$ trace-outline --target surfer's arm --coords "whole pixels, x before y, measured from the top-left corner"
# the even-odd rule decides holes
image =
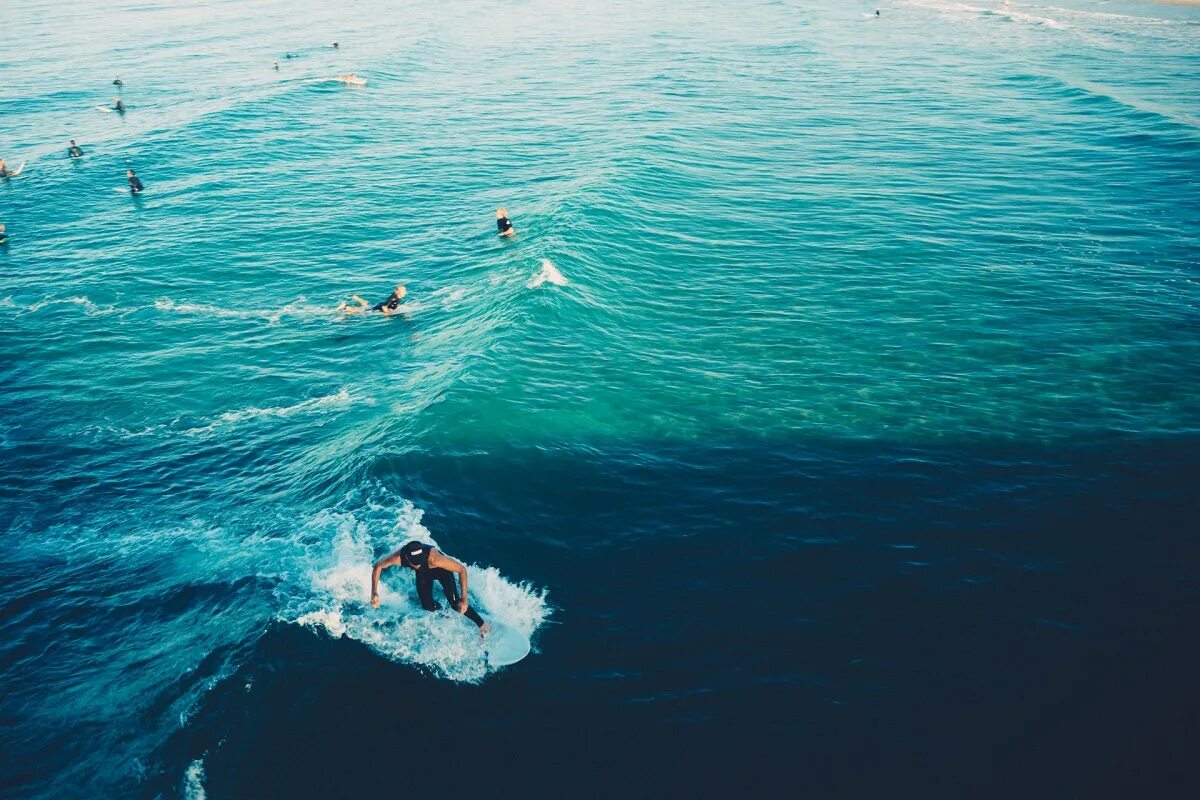
[[[432,549],[429,556],[429,567],[445,569],[458,575],[461,588],[461,608],[456,608],[460,613],[464,612],[468,604],[468,570],[463,564],[452,558],[440,553],[436,549]]]
[[[401,563],[401,559],[398,552],[390,555],[376,562],[373,567],[371,581],[371,602],[372,606],[377,607],[379,603],[378,590],[378,583],[382,571],[388,567],[394,566]]]

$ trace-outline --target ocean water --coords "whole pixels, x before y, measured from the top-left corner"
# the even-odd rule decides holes
[[[919,0],[382,2],[6,0],[0,7],[0,158],[26,171],[0,185],[0,420],[0,795],[6,798],[319,798],[451,791],[482,797],[707,797],[741,789],[801,797],[1183,797],[1197,788],[1200,468],[1200,9],[1114,0]],[[530,636],[535,650],[518,665],[490,671],[472,627],[456,615],[420,613],[407,575],[387,575],[380,611],[366,606],[370,562],[412,536],[429,537],[470,566],[472,603]],[[332,309],[355,292],[377,303],[401,280],[409,288],[402,316],[338,317]],[[506,206],[519,234],[495,236],[495,207]],[[120,75],[127,114],[102,113]],[[350,69],[369,79],[361,89],[326,80]],[[135,167],[147,191],[129,195],[125,169]]]

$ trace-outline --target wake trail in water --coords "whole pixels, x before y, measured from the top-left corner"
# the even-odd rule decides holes
[[[19,304],[11,296],[0,300],[0,308],[12,309],[15,315],[31,314],[66,306],[78,306],[87,316],[126,315],[148,310],[180,315],[194,315],[218,318],[245,319],[260,319],[276,325],[285,317],[306,318],[335,317],[333,306],[320,306],[307,303],[303,296],[281,307],[272,309],[239,309],[163,298],[156,300],[149,306],[123,306],[96,303],[87,296],[51,297],[41,299],[27,306]],[[413,303],[408,311],[416,310],[417,306]]]
[[[225,412],[207,425],[182,431],[185,435],[202,436],[224,427],[233,426],[249,420],[290,417],[297,414],[316,413],[344,408],[356,401],[347,388],[342,388],[336,394],[312,398],[292,405],[262,408],[254,407]]]
[[[124,310],[112,305],[99,305],[85,296],[75,296],[66,298],[51,298],[42,300],[22,309],[22,313],[35,313],[58,306],[76,306],[81,308],[87,316],[96,316],[124,313]],[[6,306],[13,307],[7,303]]]
[[[177,301],[167,298],[156,300],[153,305],[154,310],[179,314],[190,314],[223,318],[248,319],[262,319],[271,324],[278,324],[284,316],[307,318],[335,317],[334,307],[307,304],[305,296],[300,298],[277,309],[235,309],[206,304]]]

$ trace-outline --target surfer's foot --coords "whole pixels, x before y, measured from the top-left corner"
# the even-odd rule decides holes
[[[486,637],[489,632],[490,628],[490,624],[485,622],[479,629],[482,637]]]

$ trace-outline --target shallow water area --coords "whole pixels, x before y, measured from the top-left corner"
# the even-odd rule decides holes
[[[1200,8],[1119,0],[995,0],[575,2],[349,3],[205,0],[182,3],[9,0],[0,7],[0,159],[27,167],[0,187],[0,450],[0,795],[7,797],[315,797],[446,790],[438,769],[483,796],[710,796],[755,781],[791,797],[1184,796],[1194,783],[1200,547],[1194,537],[1200,412]],[[475,627],[454,612],[421,612],[409,574],[385,573],[381,609],[369,608],[370,564],[411,537],[434,540],[469,567],[471,603],[533,641],[526,659],[494,670]],[[379,303],[400,281],[409,289],[396,316],[337,314],[353,293]],[[432,771],[395,780],[390,765],[417,754]],[[496,236],[496,208],[506,207],[518,234]],[[124,172],[133,168],[147,189],[131,197]],[[97,111],[120,93],[125,114]],[[330,79],[354,71],[365,87]]]

